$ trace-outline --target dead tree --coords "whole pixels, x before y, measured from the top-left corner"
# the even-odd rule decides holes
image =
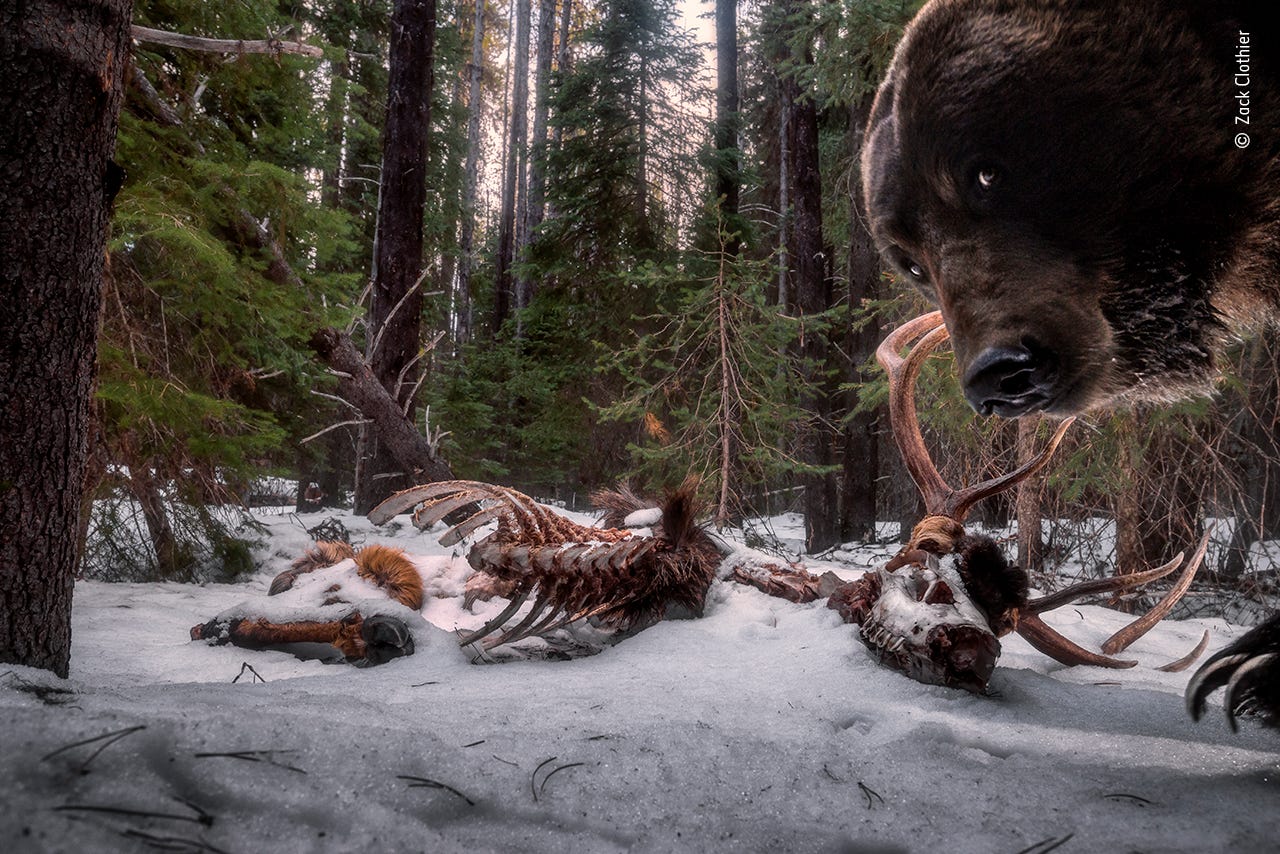
[[[396,400],[374,373],[365,356],[361,354],[347,334],[332,328],[324,328],[315,333],[310,340],[310,346],[338,377],[338,394],[362,415],[367,427],[399,468],[411,479],[420,482],[452,479],[452,472],[448,464],[439,454],[439,433],[433,434],[429,424],[418,430],[402,402]]]

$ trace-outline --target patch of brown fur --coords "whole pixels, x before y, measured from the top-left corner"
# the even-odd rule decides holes
[[[648,502],[642,498],[625,482],[610,490],[599,490],[591,494],[590,499],[593,506],[604,513],[599,521],[604,528],[619,529],[624,528],[626,518],[634,512],[654,506],[653,502]]]
[[[190,637],[194,640],[207,639],[251,649],[266,649],[294,643],[325,643],[333,645],[349,659],[355,660],[364,658],[366,645],[361,633],[364,618],[356,612],[340,620],[330,621],[301,621],[286,623],[276,623],[263,619],[237,619],[224,624],[213,622],[192,628]]]
[[[299,576],[323,568],[335,565],[343,560],[355,557],[355,551],[350,544],[339,541],[319,541],[294,561],[289,569],[277,575],[270,585],[268,595],[276,595],[292,588]]]
[[[424,590],[422,579],[417,569],[407,557],[402,549],[379,545],[371,545],[358,552],[355,557],[358,574],[363,578],[383,588],[391,598],[416,611],[422,610]]]

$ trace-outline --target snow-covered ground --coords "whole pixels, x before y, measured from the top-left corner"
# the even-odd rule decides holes
[[[1164,622],[1127,652],[1140,666],[1124,671],[1061,667],[1011,636],[986,697],[919,684],[876,663],[849,626],[821,604],[799,606],[724,582],[713,586],[704,619],[660,624],[593,657],[470,665],[454,643],[453,622],[480,623],[451,600],[432,600],[423,611],[443,628],[418,627],[416,654],[370,670],[187,641],[189,628],[240,602],[264,596],[269,580],[309,543],[296,518],[274,516],[264,571],[245,584],[218,585],[80,583],[76,590],[71,680],[20,667],[0,667],[0,835],[6,851],[638,851],[1187,852],[1280,850],[1280,735],[1246,720],[1232,735],[1219,712],[1193,725],[1180,696],[1188,677],[1152,669],[1185,654],[1208,628],[1213,651],[1243,630],[1218,620]],[[342,519],[360,540],[398,544],[441,570],[437,592],[455,591],[463,562],[411,527],[378,531],[359,518]],[[1049,615],[1049,622],[1091,649],[1127,621],[1126,616],[1096,607],[1071,607]],[[828,567],[849,578],[887,554],[888,546],[837,552]]]

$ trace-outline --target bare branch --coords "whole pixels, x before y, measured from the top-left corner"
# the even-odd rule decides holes
[[[333,424],[307,437],[300,440],[300,444],[305,444],[327,433],[340,428],[350,426],[362,426],[372,422],[368,419],[354,419]]]
[[[239,54],[268,54],[278,56],[282,54],[293,54],[323,59],[323,48],[305,44],[298,40],[288,42],[274,38],[258,40],[228,39],[216,39],[171,32],[135,25],[131,27],[134,42],[157,44],[187,50],[207,52]]]

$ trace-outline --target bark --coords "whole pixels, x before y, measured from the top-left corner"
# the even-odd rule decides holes
[[[790,266],[788,242],[790,230],[791,182],[788,132],[791,122],[792,107],[791,102],[791,87],[783,84],[780,88],[779,125],[779,184],[778,209],[779,213],[778,232],[778,286],[777,304],[784,312],[791,307],[790,280]]]
[[[528,189],[528,202],[525,209],[525,220],[518,257],[522,257],[543,221],[545,213],[547,146],[548,140],[549,89],[551,72],[555,15],[555,0],[540,0],[539,12],[532,137],[529,148],[530,162]],[[517,307],[527,307],[532,299],[534,290],[533,283],[526,274],[521,274],[517,282]]]
[[[795,77],[789,73],[782,81],[792,106],[788,131],[789,170],[794,191],[789,244],[796,310],[801,317],[814,317],[831,306],[831,284],[828,276],[823,233],[816,106],[813,99],[803,94]],[[830,424],[831,407],[825,387],[828,348],[825,333],[816,329],[804,329],[797,347],[805,387],[800,404],[811,416],[801,438],[801,460],[809,467],[830,467],[834,461],[834,431]],[[809,553],[821,552],[839,542],[838,503],[834,473],[810,473],[802,476],[806,525],[806,548]]]
[[[569,48],[569,33],[572,14],[573,0],[562,0],[557,39],[556,69],[561,79],[569,73],[571,64],[571,54]],[[552,144],[556,150],[560,149],[562,143],[563,127],[558,123],[554,131]]]
[[[127,485],[131,493],[137,501],[151,540],[156,559],[156,575],[163,580],[175,580],[179,574],[181,559],[179,545],[171,525],[157,478],[151,468],[151,462],[131,467]]]
[[[406,398],[412,386],[402,384],[406,368],[419,352],[423,301],[419,278],[422,272],[423,224],[436,4],[434,0],[397,0],[391,23],[390,73],[374,256],[367,359],[379,381],[412,420],[414,408]],[[378,433],[363,429],[357,459],[355,510],[364,514],[392,492],[413,485],[397,468],[395,453],[381,447]]]
[[[851,415],[844,430],[840,536],[842,541],[867,541],[875,538],[879,466],[878,411],[866,411]],[[853,170],[849,202],[851,214],[848,256],[848,303],[851,311],[858,311],[878,297],[882,268],[878,252],[871,237],[858,170]],[[860,326],[851,326],[846,338],[846,350],[849,356],[846,383],[854,387],[874,379],[862,370],[862,366],[870,364],[880,337],[878,325],[868,321]],[[851,156],[856,163],[870,103],[859,103],[853,108],[851,118]],[[856,392],[845,394],[845,409],[850,412],[856,408]]]
[[[648,221],[648,184],[647,165],[649,150],[648,131],[648,53],[642,48],[639,71],[637,115],[639,128],[636,186],[636,206],[637,220],[642,230],[642,240],[646,247],[649,243],[650,232]]]
[[[495,302],[493,329],[496,335],[511,313],[513,293],[513,271],[514,251],[517,244],[517,199],[524,196],[522,163],[526,152],[527,132],[528,61],[530,35],[530,0],[517,0],[515,8],[516,35],[513,50],[511,109],[506,157],[506,165],[499,228]]]
[[[1037,474],[1027,478],[1019,483],[1016,490],[1015,507],[1018,531],[1017,540],[1019,566],[1028,571],[1040,569],[1044,558],[1044,544],[1042,538],[1042,512],[1041,508],[1042,476]],[[1037,417],[1024,417],[1017,421],[1016,459],[1018,465],[1022,465],[1037,454],[1036,428],[1041,419]]]
[[[737,0],[716,0],[715,11],[717,77],[716,104],[716,120],[713,144],[716,150],[715,161],[715,193],[720,202],[722,219],[734,233],[727,249],[735,256],[741,244],[736,221],[740,205],[740,179],[738,155],[738,122],[739,100],[737,27]]]
[[[376,434],[380,444],[413,484],[453,479],[449,464],[439,457],[435,446],[416,429],[412,420],[405,415],[401,406],[372,371],[349,337],[331,328],[319,330],[312,338],[309,344],[322,360],[341,374],[338,385],[338,393],[359,410],[371,423],[369,429]]]
[[[456,341],[460,346],[470,340],[473,326],[473,312],[471,294],[471,275],[474,262],[475,202],[477,193],[482,109],[483,47],[485,0],[476,0],[471,59],[468,69],[469,83],[469,106],[467,147],[459,247],[459,265],[454,304],[456,317]]]
[[[242,54],[291,54],[322,58],[324,53],[322,48],[304,44],[300,40],[286,41],[272,38],[260,40],[226,39],[205,38],[134,25],[131,29],[131,37],[135,42],[157,44],[180,49],[207,52]]]
[[[0,315],[0,591],[0,661],[48,669],[65,678],[69,673],[73,581],[79,557],[78,521],[84,487],[105,245],[111,204],[123,174],[111,161],[129,51],[130,4],[121,0],[29,0],[0,6],[0,115],[5,116],[0,138],[0,292],[5,308]]]
[[[714,519],[717,529],[722,529],[730,520],[734,500],[732,486],[734,462],[737,455],[735,437],[741,417],[741,398],[736,394],[731,361],[728,295],[726,291],[725,268],[728,252],[721,253],[717,283],[717,318],[719,343],[720,393],[721,402],[718,414],[718,439],[720,462],[720,487]]]

